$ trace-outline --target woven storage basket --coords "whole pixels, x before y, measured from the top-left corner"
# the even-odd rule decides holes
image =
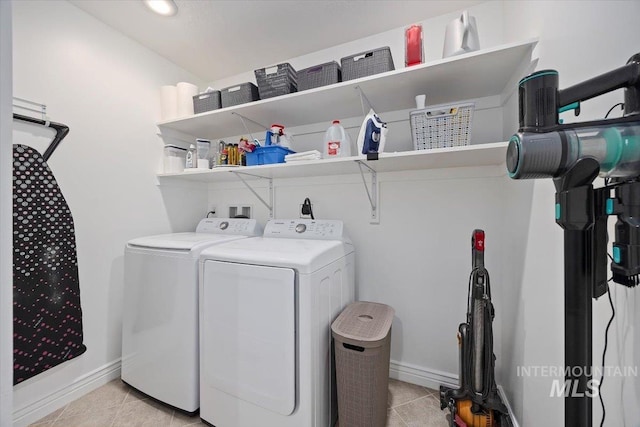
[[[393,308],[383,304],[368,302],[356,302],[349,305],[331,325],[335,348],[339,424],[351,427],[385,427],[387,416],[388,384],[390,356],[391,326],[394,314]]]
[[[222,108],[250,102],[260,100],[258,89],[253,83],[248,82],[242,84],[226,88],[221,90]]]
[[[412,111],[410,115],[411,132],[415,150],[456,147],[457,146],[465,146],[470,144],[471,127],[473,118],[474,103],[465,103],[463,104],[446,104],[431,106],[424,109]]]
[[[343,82],[345,81],[394,70],[393,60],[389,46],[376,49],[345,57],[341,59],[342,73]]]
[[[341,74],[341,69],[339,65],[335,60],[327,63],[322,64],[307,68],[297,72],[298,82],[298,91],[301,91],[337,83],[342,81]]]
[[[295,69],[288,63],[283,63],[272,67],[262,68],[254,71],[259,90],[260,98],[263,99],[289,94],[297,91],[297,74]]]
[[[221,92],[217,90],[213,91],[199,94],[193,97],[194,107],[194,114],[196,114],[221,108]]]

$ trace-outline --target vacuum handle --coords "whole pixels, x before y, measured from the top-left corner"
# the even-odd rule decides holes
[[[473,269],[480,268],[484,268],[484,261],[485,239],[485,234],[484,230],[478,229],[473,231],[472,238],[472,265]]]

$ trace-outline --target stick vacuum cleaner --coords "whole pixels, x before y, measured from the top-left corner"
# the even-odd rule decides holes
[[[460,388],[454,389],[444,386],[440,386],[440,399],[441,409],[449,408],[451,414],[450,427],[512,427],[507,409],[501,400],[497,390],[494,372],[496,359],[493,350],[493,339],[492,324],[494,316],[494,309],[491,299],[490,281],[488,272],[484,265],[485,234],[483,230],[475,229],[472,236],[472,269],[469,280],[468,300],[466,322],[459,325],[458,339],[460,348]]]
[[[589,427],[593,425],[593,385],[592,300],[609,292],[607,218],[616,214],[615,237],[612,243],[611,270],[613,282],[629,287],[640,285],[640,156],[640,53],[636,53],[623,66],[560,90],[558,70],[541,70],[523,78],[519,83],[519,131],[510,139],[506,159],[509,176],[514,179],[552,178],[556,188],[555,219],[564,231],[564,348],[565,382],[572,392],[565,394],[565,427]],[[581,102],[624,88],[624,117],[563,124],[558,116],[562,111],[572,110],[579,116]],[[598,176],[606,178],[605,185],[596,188],[593,183]]]

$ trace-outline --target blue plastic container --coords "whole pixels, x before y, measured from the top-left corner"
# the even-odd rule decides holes
[[[269,164],[280,163],[285,163],[285,155],[294,153],[294,151],[284,147],[276,145],[271,145],[269,146],[264,146],[256,147],[253,152],[246,153],[246,165],[249,166]]]

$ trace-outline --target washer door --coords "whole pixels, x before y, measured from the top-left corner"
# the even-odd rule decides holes
[[[201,362],[203,381],[208,385],[238,398],[283,415],[289,415],[295,410],[295,376],[296,368],[295,345],[295,272],[291,269],[241,264],[207,260],[204,264],[202,289]]]

